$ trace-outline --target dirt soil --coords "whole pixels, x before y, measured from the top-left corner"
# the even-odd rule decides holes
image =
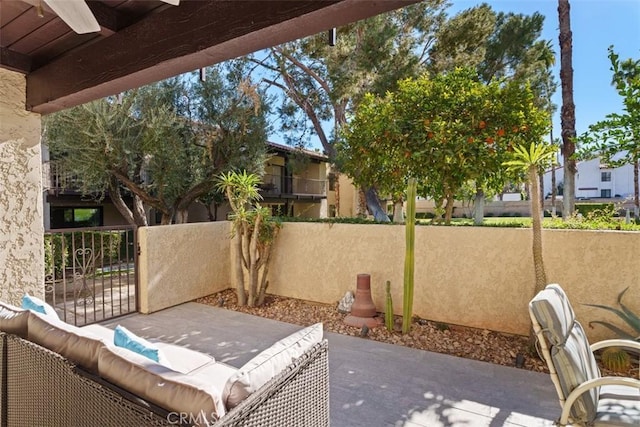
[[[415,318],[409,334],[403,335],[399,332],[402,320],[400,316],[395,316],[395,332],[389,332],[383,325],[369,330],[365,338],[396,345],[400,345],[508,366],[515,366],[518,354],[524,355],[524,369],[547,373],[546,366],[541,360],[527,353],[527,337],[440,323]],[[361,336],[362,329],[345,325],[343,320],[346,315],[337,312],[337,304],[329,305],[272,295],[267,295],[264,306],[253,308],[238,306],[235,291],[228,289],[195,301],[198,302],[298,325],[306,326],[319,322],[324,323],[324,330],[351,336]]]

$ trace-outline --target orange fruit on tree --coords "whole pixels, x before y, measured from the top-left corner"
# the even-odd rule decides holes
[[[501,137],[505,135],[505,133],[504,129],[500,128],[502,129],[498,129],[497,134],[497,135]]]
[[[484,129],[486,126],[486,122],[484,121],[480,121],[479,123],[479,127],[480,129]]]
[[[487,137],[485,140],[487,143],[492,144],[494,143],[494,139],[491,137]]]

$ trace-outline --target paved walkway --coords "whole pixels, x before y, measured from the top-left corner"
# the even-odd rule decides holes
[[[371,427],[386,426],[423,427],[460,426],[468,427],[483,426],[493,427],[504,426],[553,426],[552,420],[559,415],[559,405],[550,379],[548,375],[461,358],[381,343],[366,339],[326,333],[329,343],[331,423],[333,427]],[[277,340],[299,329],[298,326],[195,303],[188,303],[149,315],[135,314],[108,321],[105,325],[113,327],[120,324],[144,337],[178,344],[211,354],[217,359],[238,368]]]

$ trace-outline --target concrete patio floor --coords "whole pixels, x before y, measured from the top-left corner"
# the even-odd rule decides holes
[[[560,411],[554,388],[548,375],[524,370],[377,342],[371,340],[324,332],[329,344],[331,425],[335,427],[382,426],[428,427],[455,426],[473,427],[478,426],[552,426]],[[143,337],[177,344],[207,353],[232,366],[239,367],[276,341],[299,329],[299,326],[196,303],[187,303],[149,315],[132,314],[102,323],[110,327],[120,324]]]

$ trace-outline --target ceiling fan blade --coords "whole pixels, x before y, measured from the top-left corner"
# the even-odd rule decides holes
[[[180,1],[181,0],[160,0],[162,1],[169,4],[176,6],[178,6]]]
[[[84,0],[44,0],[47,5],[73,30],[77,33],[81,34],[100,31],[100,26],[93,14]]]

